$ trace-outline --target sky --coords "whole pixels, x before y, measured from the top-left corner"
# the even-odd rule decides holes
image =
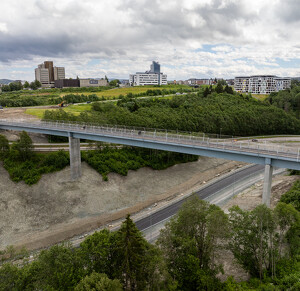
[[[101,78],[106,75],[110,78],[121,78],[128,79],[129,74],[149,70],[152,60],[158,61],[161,65],[161,71],[168,75],[168,80],[185,80],[189,78],[232,78],[239,76],[262,74],[270,74],[285,77],[300,77],[300,0],[144,0],[1,0],[0,35],[0,78],[34,81],[34,67],[47,60],[53,60],[55,66],[65,66],[66,78]]]

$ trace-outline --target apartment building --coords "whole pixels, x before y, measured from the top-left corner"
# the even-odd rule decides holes
[[[278,92],[278,91],[287,89],[291,87],[291,79],[289,78],[280,78],[273,75],[254,75],[256,76],[235,77],[234,86],[235,90],[238,92],[242,93],[263,94],[269,94],[273,92]]]
[[[130,74],[129,77],[129,82],[130,86],[134,86],[155,85],[167,85],[167,75],[164,74],[160,72],[160,64],[157,62],[153,61],[150,67],[150,71],[142,72],[138,72],[135,74]]]

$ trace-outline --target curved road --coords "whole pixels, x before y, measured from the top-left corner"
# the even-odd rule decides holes
[[[248,167],[241,170],[223,178],[221,178],[217,181],[200,190],[192,195],[197,195],[199,198],[204,199],[215,193],[236,182],[256,172],[260,172],[264,170],[264,165],[254,165],[249,167]],[[181,206],[189,197],[187,197],[153,213],[148,216],[134,222],[138,228],[138,229],[142,231],[150,227],[163,221],[177,213],[177,212]]]

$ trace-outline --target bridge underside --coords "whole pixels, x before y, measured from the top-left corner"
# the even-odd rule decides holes
[[[231,150],[227,148],[225,149],[206,146],[175,143],[169,140],[154,140],[134,137],[118,136],[102,135],[85,132],[75,132],[64,128],[63,130],[58,129],[36,128],[21,126],[0,125],[1,130],[2,129],[33,132],[37,133],[61,136],[69,137],[70,153],[71,176],[72,180],[77,179],[81,176],[80,155],[80,139],[84,139],[109,143],[125,145],[146,148],[182,153],[194,155],[211,157],[239,161],[249,163],[265,165],[265,175],[263,197],[263,203],[269,206],[270,204],[270,196],[272,176],[273,167],[293,169],[296,170],[300,170],[300,163],[294,159],[294,160],[285,157],[273,155],[265,151],[263,154],[251,152],[241,151],[236,147]]]

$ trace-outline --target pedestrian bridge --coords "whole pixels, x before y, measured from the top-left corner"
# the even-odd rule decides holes
[[[60,136],[64,136],[69,138],[69,143],[71,174],[71,178],[75,180],[81,176],[80,139],[84,139],[124,145],[148,148],[203,156],[212,157],[265,165],[265,177],[263,195],[263,202],[270,206],[270,195],[273,167],[293,169],[300,170],[299,153],[299,149],[265,143],[253,142],[251,139],[243,138],[236,139],[230,138],[223,139],[219,138],[212,138],[204,134],[183,132],[181,133],[164,130],[117,126],[86,124],[76,122],[52,121],[13,122],[4,120],[0,120],[0,129],[8,130],[23,131]]]

